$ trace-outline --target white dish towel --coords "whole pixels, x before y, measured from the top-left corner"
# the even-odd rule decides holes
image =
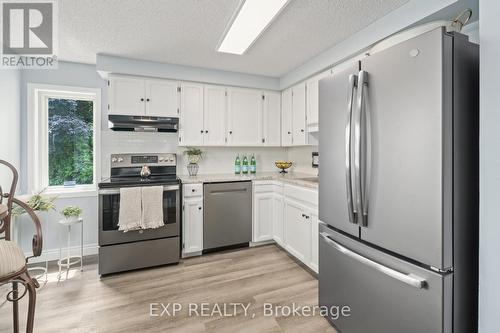
[[[151,229],[158,228],[164,226],[163,205],[163,186],[146,186],[142,188],[142,216],[141,220],[142,222],[141,227],[144,229]]]
[[[124,188],[120,188],[120,195],[119,218],[118,225],[120,230],[125,232],[133,230],[137,230],[141,228],[142,222],[141,223],[142,217],[142,187],[126,187]]]

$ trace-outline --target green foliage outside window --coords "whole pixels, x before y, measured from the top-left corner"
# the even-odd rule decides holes
[[[60,186],[66,184],[84,185],[93,183],[93,101],[49,98],[48,118],[49,178],[49,186]]]

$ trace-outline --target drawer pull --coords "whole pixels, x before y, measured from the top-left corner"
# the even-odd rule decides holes
[[[345,255],[355,260],[380,272],[390,277],[400,281],[406,284],[419,289],[423,289],[427,285],[426,280],[413,274],[405,274],[378,263],[356,253],[350,250],[334,241],[329,237],[327,233],[321,231],[320,235],[327,243]]]

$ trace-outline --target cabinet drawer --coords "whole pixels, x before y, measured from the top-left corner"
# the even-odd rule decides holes
[[[196,184],[187,184],[183,186],[183,195],[185,198],[192,197],[203,196],[203,185],[202,183],[198,183]]]
[[[318,191],[314,189],[311,189],[303,187],[291,185],[284,185],[284,194],[285,196],[308,204],[316,207],[318,204]]]

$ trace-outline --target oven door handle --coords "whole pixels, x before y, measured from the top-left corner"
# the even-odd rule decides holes
[[[120,192],[120,188],[115,188],[111,189],[99,189],[98,194],[101,195],[108,195],[119,194]],[[163,191],[174,191],[179,190],[179,185],[166,185],[168,186],[163,186]]]

